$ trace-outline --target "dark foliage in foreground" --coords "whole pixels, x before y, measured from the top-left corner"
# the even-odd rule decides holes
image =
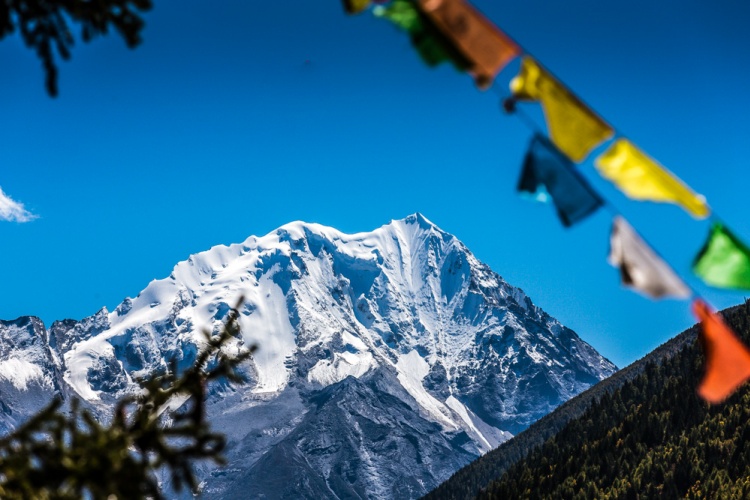
[[[533,424],[523,432],[454,473],[450,478],[424,497],[427,500],[460,500],[473,498],[492,481],[498,478],[517,462],[524,459],[528,454],[564,428],[567,423],[583,415],[593,403],[607,394],[611,394],[626,383],[643,373],[649,364],[659,364],[679,353],[688,345],[695,343],[698,329],[694,326],[656,349],[643,358],[620,370],[608,378],[563,404],[554,411]]]
[[[69,23],[81,25],[81,37],[86,43],[98,35],[106,35],[112,29],[120,33],[128,47],[135,48],[141,41],[141,32],[144,26],[144,22],[140,15],[152,7],[152,0],[0,0],[0,40],[13,33],[19,31],[25,45],[35,51],[42,62],[45,71],[47,92],[52,96],[56,96],[58,92],[57,81],[57,68],[55,64],[55,51],[63,59],[69,59],[75,38],[70,29]]]
[[[703,358],[698,342],[688,343],[676,356],[659,363],[648,363],[641,374],[612,393],[605,394],[580,417],[571,421],[558,433],[509,469],[504,475],[480,493],[481,499],[538,498],[592,499],[600,498],[750,498],[750,387],[745,386],[721,405],[710,406],[698,397],[695,389],[703,373]],[[750,339],[750,302],[724,312],[724,317],[746,343]]]
[[[191,467],[194,461],[211,460],[222,465],[223,459],[221,453],[225,446],[225,436],[211,431],[204,410],[206,384],[216,379],[243,382],[237,366],[250,357],[255,348],[242,349],[233,341],[239,333],[237,308],[229,312],[228,318],[221,332],[213,336],[206,332],[205,344],[190,367],[179,375],[174,365],[167,373],[154,375],[141,381],[141,392],[118,401],[111,423],[103,425],[76,400],[72,400],[69,412],[61,411],[62,402],[58,399],[10,435],[0,440],[0,498],[22,499],[133,498],[162,498],[155,473],[159,469],[167,469],[176,491],[188,486],[195,492],[198,486]],[[180,408],[171,410],[170,404]]]

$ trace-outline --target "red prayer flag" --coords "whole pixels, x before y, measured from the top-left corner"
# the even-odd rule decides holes
[[[471,64],[470,72],[474,77],[477,84],[481,89],[490,86],[495,77],[508,62],[520,54],[521,50],[513,41],[465,0],[419,0],[419,4],[423,11],[445,36],[450,39]]]
[[[699,395],[708,402],[713,404],[720,403],[728,397],[743,383],[750,377],[750,352],[731,329],[724,323],[720,316],[712,312],[709,306],[703,300],[696,299],[692,305],[693,314],[701,321],[702,331],[700,336],[706,357],[705,374],[698,388]]]

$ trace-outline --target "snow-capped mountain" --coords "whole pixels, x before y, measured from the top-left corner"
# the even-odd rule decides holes
[[[240,322],[244,342],[261,347],[245,368],[250,383],[239,387],[214,387],[208,408],[217,429],[229,434],[228,467],[201,470],[206,497],[411,498],[425,493],[465,463],[501,443],[582,390],[613,373],[615,366],[481,262],[457,239],[417,214],[367,233],[345,234],[323,225],[292,222],[262,237],[250,237],[243,243],[211,248],[177,264],[169,277],[151,282],[137,297],[125,299],[111,314],[105,309],[85,320],[55,322],[48,331],[33,317],[0,324],[0,425],[12,426],[38,406],[21,413],[25,393],[40,401],[55,392],[76,394],[105,413],[114,400],[133,387],[133,378],[167,366],[171,359],[186,367],[197,353],[201,328],[217,329],[239,296],[245,296]]]
[[[43,324],[37,317],[23,317],[13,321],[0,321],[0,434],[5,434],[45,407],[56,394],[60,393],[59,381],[61,377],[58,369],[59,365],[54,358],[54,352],[49,347],[47,333]]]

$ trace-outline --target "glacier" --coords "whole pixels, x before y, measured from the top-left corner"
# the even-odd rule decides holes
[[[413,498],[423,495],[462,466],[518,433],[565,401],[613,373],[617,367],[475,257],[462,242],[417,213],[369,232],[349,234],[316,223],[292,222],[262,237],[251,236],[242,243],[216,246],[177,264],[167,278],[152,281],[136,298],[127,298],[111,312],[103,309],[86,319],[56,321],[48,329],[34,316],[0,322],[0,431],[8,432],[57,394],[65,398],[78,397],[105,418],[116,399],[134,389],[136,378],[177,363],[180,368],[190,365],[202,342],[201,328],[217,332],[237,298],[244,297],[240,318],[242,343],[260,348],[242,369],[249,383],[242,385],[217,384],[208,395],[207,410],[217,430],[228,434],[228,465],[222,468],[201,464],[198,471],[206,498]]]

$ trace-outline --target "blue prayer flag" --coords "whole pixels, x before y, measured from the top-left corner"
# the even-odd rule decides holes
[[[571,226],[597,210],[604,202],[577,171],[573,162],[546,138],[538,134],[533,137],[524,161],[523,169],[517,191],[531,194],[539,199],[545,191],[552,199],[562,224],[566,227]]]

